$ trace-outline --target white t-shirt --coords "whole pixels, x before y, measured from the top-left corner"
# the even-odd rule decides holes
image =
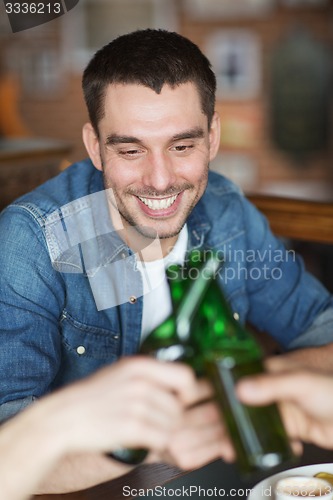
[[[171,264],[176,264],[183,265],[187,248],[188,236],[187,226],[185,225],[180,232],[175,245],[170,253],[163,259],[147,262],[138,261],[137,266],[141,273],[143,281],[143,309],[141,335],[141,342],[145,339],[148,334],[168,317],[172,310],[172,306],[169,287],[166,276],[165,271]]]

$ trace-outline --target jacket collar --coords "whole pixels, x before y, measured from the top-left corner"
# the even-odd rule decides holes
[[[208,234],[211,229],[211,225],[208,218],[204,205],[201,199],[199,201],[192,211],[187,220],[189,238],[188,245],[188,250],[204,247]]]

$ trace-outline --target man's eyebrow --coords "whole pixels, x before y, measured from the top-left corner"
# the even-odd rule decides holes
[[[110,134],[106,139],[105,144],[110,146],[114,145],[123,144],[135,144],[142,143],[140,139],[134,136],[127,136],[115,134]],[[174,135],[171,140],[172,142],[180,140],[200,138],[204,138],[204,130],[200,127],[196,127],[189,130],[184,131]]]
[[[137,138],[133,136],[126,136],[114,134],[110,134],[112,135],[107,136],[105,143],[107,145],[115,145],[125,143],[140,143],[141,141]]]
[[[172,141],[175,141],[189,139],[203,138],[204,136],[204,130],[200,127],[195,127],[195,128],[185,131],[175,135],[172,137]]]

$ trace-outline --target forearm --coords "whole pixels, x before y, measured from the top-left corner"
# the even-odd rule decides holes
[[[85,451],[77,450],[78,444],[80,437],[85,430],[84,424],[78,422],[76,412],[71,411],[70,408],[75,408],[75,402],[73,399],[73,392],[70,390],[65,393],[61,392],[51,397],[48,402],[49,406],[47,413],[49,413],[47,433],[52,432],[51,427],[56,430],[57,449],[55,450],[56,460],[53,460],[53,466],[49,468],[49,473],[44,473],[43,478],[35,492],[37,494],[47,494],[66,493],[81,490],[112,479],[128,472],[130,467],[122,464],[110,459],[103,454],[93,451]],[[82,426],[82,431],[75,433]],[[67,400],[63,397],[67,393]],[[45,415],[43,421],[46,422]]]
[[[105,457],[101,454],[89,452],[65,455],[70,445],[70,437],[71,429],[63,415],[61,398],[53,397],[36,403],[16,417],[9,421],[0,428],[0,479],[2,492],[1,496],[7,500],[26,500],[30,495],[40,493],[64,493],[87,488],[94,485],[111,479],[127,472],[130,468]],[[63,432],[59,432],[59,426],[63,427]],[[16,479],[19,470],[19,480]],[[64,431],[67,426],[68,432]]]
[[[44,406],[35,405],[21,414],[0,427],[0,468],[1,496],[9,500],[22,500],[30,497],[35,491],[42,477],[44,477],[54,465],[58,459],[60,454],[60,449],[56,440],[41,423],[40,419],[44,414]]]
[[[312,347],[297,349],[288,353],[270,358],[265,363],[270,372],[278,372],[286,370],[291,370],[303,368],[313,369],[325,372],[333,372],[333,343],[331,343],[326,345],[317,347]]]
[[[333,305],[319,314],[311,326],[305,331],[300,335],[295,338],[288,345],[288,349],[291,350],[305,348],[308,346],[324,346],[330,344],[333,340]]]
[[[84,489],[91,487],[97,484],[102,483],[124,474],[130,470],[130,467],[121,464],[109,459],[101,454],[92,453],[77,454],[69,455],[61,459],[34,492],[37,494],[52,494],[67,493]]]

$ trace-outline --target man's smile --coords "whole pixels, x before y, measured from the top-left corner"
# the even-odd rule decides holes
[[[162,198],[161,199],[155,198],[149,198],[138,196],[139,199],[147,206],[152,210],[159,210],[168,209],[176,200],[178,196],[178,194],[170,197]]]
[[[141,211],[147,216],[151,218],[168,218],[174,216],[178,211],[183,197],[184,191],[181,191],[171,196],[157,197],[147,197],[139,195],[134,195],[138,201]]]

